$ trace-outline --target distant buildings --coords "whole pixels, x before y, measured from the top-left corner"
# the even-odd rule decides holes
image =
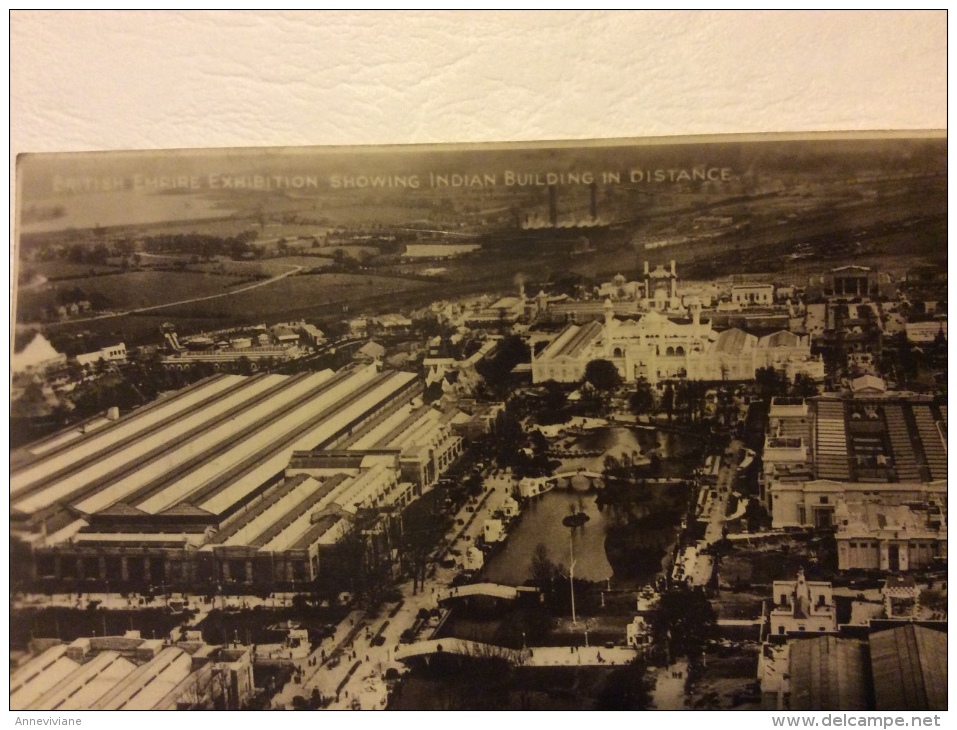
[[[477,371],[478,364],[493,353],[498,345],[498,340],[490,339],[484,342],[481,347],[468,357],[462,359],[433,357],[424,358],[425,380],[428,388],[438,384],[443,395],[452,394],[461,397],[471,395],[481,378]]]
[[[738,307],[757,306],[763,306],[768,307],[773,305],[774,301],[774,286],[770,284],[752,284],[748,285],[738,285],[732,286],[731,293],[731,303]]]
[[[119,344],[102,348],[93,352],[77,355],[76,359],[79,364],[83,366],[89,366],[94,365],[100,361],[111,363],[125,364],[127,361],[127,352],[124,342]]]
[[[829,299],[855,299],[893,295],[893,284],[888,274],[875,271],[868,267],[853,265],[848,265],[836,268],[817,276],[811,277],[808,284],[808,294],[810,298],[821,297]]]
[[[689,323],[675,322],[656,311],[650,311],[636,319],[619,320],[615,316],[614,307],[609,299],[604,306],[604,325],[594,322],[583,325],[569,324],[532,362],[533,383],[549,381],[574,382],[582,380],[588,361],[605,358],[615,364],[624,381],[630,383],[641,377],[654,384],[662,380],[681,378],[696,380],[751,380],[759,368],[772,367],[786,371],[791,378],[801,372],[815,379],[824,378],[823,363],[811,356],[808,339],[783,331],[760,338],[737,329],[716,332],[700,320],[700,303],[690,303],[691,319]]]
[[[258,370],[261,364],[282,363],[302,357],[306,352],[301,345],[302,338],[313,347],[325,340],[320,330],[300,322],[276,325],[268,331],[262,325],[247,331],[229,331],[179,338],[172,324],[163,325],[166,353],[161,358],[162,365],[169,369],[186,369],[202,363],[210,365],[215,371],[234,372],[242,370],[241,366],[245,363],[251,372]]]
[[[386,353],[386,349],[380,344],[371,340],[356,350],[352,358],[360,362],[371,363],[380,362]]]

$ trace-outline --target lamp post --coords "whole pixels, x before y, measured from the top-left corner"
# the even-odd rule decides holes
[[[563,519],[563,525],[570,529],[570,563],[569,576],[571,600],[572,620],[572,625],[577,627],[577,616],[575,606],[574,577],[574,568],[575,564],[574,553],[574,537],[575,529],[583,526],[590,518],[585,512],[575,512]]]
[[[569,574],[571,601],[572,621],[572,626],[577,626],[577,621],[575,605],[574,578],[574,568],[575,564],[574,553],[574,529],[570,533],[570,565]]]

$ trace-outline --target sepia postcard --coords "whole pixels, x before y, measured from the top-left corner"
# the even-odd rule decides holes
[[[10,418],[10,708],[15,711],[252,709],[830,711],[934,712],[947,709],[947,142],[945,132],[677,138],[474,145],[190,150],[23,155],[18,159]]]

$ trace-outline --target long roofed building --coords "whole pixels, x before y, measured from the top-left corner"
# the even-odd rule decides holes
[[[361,509],[401,508],[430,487],[461,451],[461,439],[451,430],[454,415],[421,405],[422,381],[410,372],[381,371],[371,365],[299,375],[215,376],[112,422],[104,420],[91,430],[75,429],[33,445],[17,456],[11,479],[12,532],[34,549],[36,579],[58,582],[111,581],[115,584],[192,586],[214,580],[269,585],[315,579],[323,547],[336,544],[352,527]],[[349,456],[309,473],[295,469],[295,454],[343,453]]]

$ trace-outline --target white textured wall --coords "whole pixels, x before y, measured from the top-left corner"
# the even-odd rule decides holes
[[[11,19],[11,143],[13,152],[93,149],[545,139],[730,132],[944,128],[946,124],[946,12],[493,12],[123,12],[14,12]]]

